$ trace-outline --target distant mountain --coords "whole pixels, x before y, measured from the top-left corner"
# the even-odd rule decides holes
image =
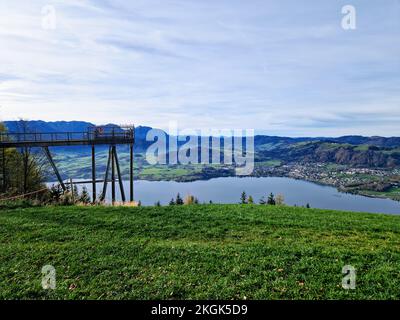
[[[382,147],[400,147],[400,137],[386,137],[374,136],[370,137],[358,136],[344,136],[335,138],[325,137],[307,137],[295,138],[285,137],[271,136],[259,135],[255,137],[255,144],[256,146],[268,144],[293,144],[301,142],[321,141],[326,142],[338,143],[342,144],[361,145],[368,145]]]
[[[400,145],[400,137],[386,137],[374,136],[370,137],[356,136],[342,136],[344,137],[334,138],[330,138],[332,139],[327,138],[324,140],[328,140],[339,143],[346,143],[354,145],[363,145],[361,144],[383,147],[399,147]]]
[[[77,121],[69,121],[71,122],[63,121],[52,122],[38,121],[27,121],[28,126],[30,130],[37,132],[46,132],[50,133],[61,132],[83,132],[87,131],[89,127],[94,126],[93,124],[87,122]],[[4,123],[7,128],[9,132],[21,132],[21,121],[5,121]]]
[[[309,141],[319,141],[357,145],[369,145],[383,147],[400,147],[400,137],[384,137],[376,136],[368,137],[352,135],[354,136],[344,136],[336,138],[326,137],[304,137],[298,138],[260,135],[255,136],[255,146],[269,144],[291,144]],[[67,121],[47,122],[38,120],[40,121],[28,121],[28,125],[30,130],[38,132],[47,132],[51,133],[56,132],[85,132],[90,127],[95,125],[91,123],[82,121]],[[146,134],[153,128],[146,126],[137,126],[135,132],[137,140],[145,140]],[[20,128],[19,121],[5,121],[4,123],[10,132],[19,132]],[[116,126],[113,124],[108,124],[105,126]]]
[[[298,138],[258,135],[255,138],[255,153],[256,161],[262,162],[267,159],[274,159],[279,160],[283,163],[296,162],[321,162],[342,164],[357,167],[372,167],[391,168],[400,166],[400,137],[383,137],[345,136],[336,138],[324,137],[304,137]],[[84,132],[94,124],[88,122],[74,121],[69,122],[65,121],[54,122],[36,121],[28,121],[29,130],[40,132]],[[154,143],[151,141],[146,141],[146,135],[153,128],[145,126],[137,126],[135,130],[136,139],[135,144],[135,152],[145,152],[150,144]],[[5,124],[10,132],[19,132],[21,127],[17,121],[6,121]],[[58,148],[67,154],[71,149],[75,152],[81,150],[86,152],[87,147],[83,146],[72,149],[68,147],[64,148]],[[184,141],[180,141],[178,145],[184,144]],[[106,126],[114,126],[112,123]]]
[[[257,146],[256,161],[263,161],[268,158],[271,159],[278,159],[284,163],[332,163],[354,167],[369,168],[392,168],[400,166],[400,147],[381,147],[367,144],[355,145],[347,143],[341,143],[329,141],[322,141],[309,141],[290,144],[279,144],[263,146]]]

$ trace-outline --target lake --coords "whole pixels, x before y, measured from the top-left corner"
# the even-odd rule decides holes
[[[317,208],[341,210],[394,214],[400,214],[400,202],[386,199],[371,198],[362,196],[343,193],[338,192],[334,187],[320,185],[305,181],[279,177],[265,177],[261,178],[247,177],[243,178],[231,177],[225,177],[223,178],[217,178],[205,181],[184,182],[164,181],[147,181],[139,180],[134,182],[134,192],[136,201],[140,200],[143,205],[154,205],[155,202],[160,201],[163,205],[168,204],[172,197],[176,197],[178,191],[183,198],[187,195],[192,195],[198,198],[200,203],[212,201],[214,203],[239,203],[242,191],[252,196],[256,204],[263,195],[266,199],[269,193],[282,194],[286,204],[290,205],[305,206],[308,202],[312,208]],[[124,185],[127,198],[129,194],[129,182],[125,180]],[[110,190],[112,185],[110,183],[108,187],[107,201],[111,200]],[[97,189],[99,193],[102,189],[102,184],[98,184]],[[87,187],[91,193],[91,186],[89,183]],[[119,190],[117,187],[117,194],[119,200]]]

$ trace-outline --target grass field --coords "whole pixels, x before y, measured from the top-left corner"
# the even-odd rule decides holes
[[[400,299],[400,216],[340,212],[298,208],[249,205],[196,205],[198,206],[119,208],[54,207],[6,210],[0,210],[0,299],[258,299]],[[55,290],[43,290],[41,286],[41,268],[48,263],[56,268],[57,285]],[[357,269],[356,290],[344,290],[341,286],[343,265],[352,265]]]

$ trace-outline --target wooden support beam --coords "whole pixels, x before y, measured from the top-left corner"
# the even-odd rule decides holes
[[[73,181],[73,184],[76,185],[88,184],[92,184],[93,180],[91,179],[89,180],[85,180]],[[103,183],[104,181],[104,179],[98,179],[97,178],[96,183]],[[64,184],[68,185],[71,183],[67,182]],[[110,182],[111,182],[111,180],[107,181]]]
[[[2,148],[2,189],[3,193],[6,193],[7,189],[6,171],[6,149],[4,148]]]
[[[101,196],[100,201],[104,201],[104,200],[106,196],[108,180],[109,171],[110,167],[110,163],[112,156],[112,149],[110,146],[109,151],[109,153],[107,165],[106,169],[104,182],[103,187],[103,191]]]
[[[72,178],[70,178],[70,190],[72,198],[72,203],[75,204],[77,199],[75,199],[74,185],[73,182]]]
[[[114,148],[114,155],[116,166],[118,177],[118,178],[120,189],[121,194],[122,202],[125,202],[126,200],[123,183],[121,172],[118,159],[117,152],[117,150],[115,146]]]
[[[96,187],[96,169],[95,152],[95,145],[92,145],[92,202],[95,203],[96,201],[97,192]]]
[[[112,176],[111,180],[112,186],[112,203],[113,205],[116,201],[116,186],[115,181],[116,183],[115,168],[115,146],[112,146],[111,153],[112,153],[111,160],[112,168],[111,172]]]
[[[132,143],[130,146],[130,202],[133,202],[134,200],[134,186],[133,182],[134,178],[134,171],[133,173],[134,168],[133,164],[134,158],[134,146]]]
[[[64,192],[67,190],[65,185],[58,170],[54,161],[51,155],[49,148],[46,146],[47,147],[43,147],[44,152],[53,169],[54,172],[57,177],[58,180]]]
[[[115,163],[117,167],[118,180],[119,184],[119,188],[121,192],[121,196],[122,202],[125,202],[126,200],[124,187],[124,183],[122,179],[121,169],[119,165],[117,150],[117,147],[115,147],[114,154],[115,159]]]

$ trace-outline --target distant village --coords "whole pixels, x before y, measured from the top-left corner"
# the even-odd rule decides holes
[[[304,180],[326,185],[334,186],[343,192],[347,192],[369,196],[378,197],[389,198],[400,201],[400,169],[355,168],[342,165],[335,165],[323,163],[292,163],[274,167],[256,166],[255,173],[256,176],[278,176]]]

